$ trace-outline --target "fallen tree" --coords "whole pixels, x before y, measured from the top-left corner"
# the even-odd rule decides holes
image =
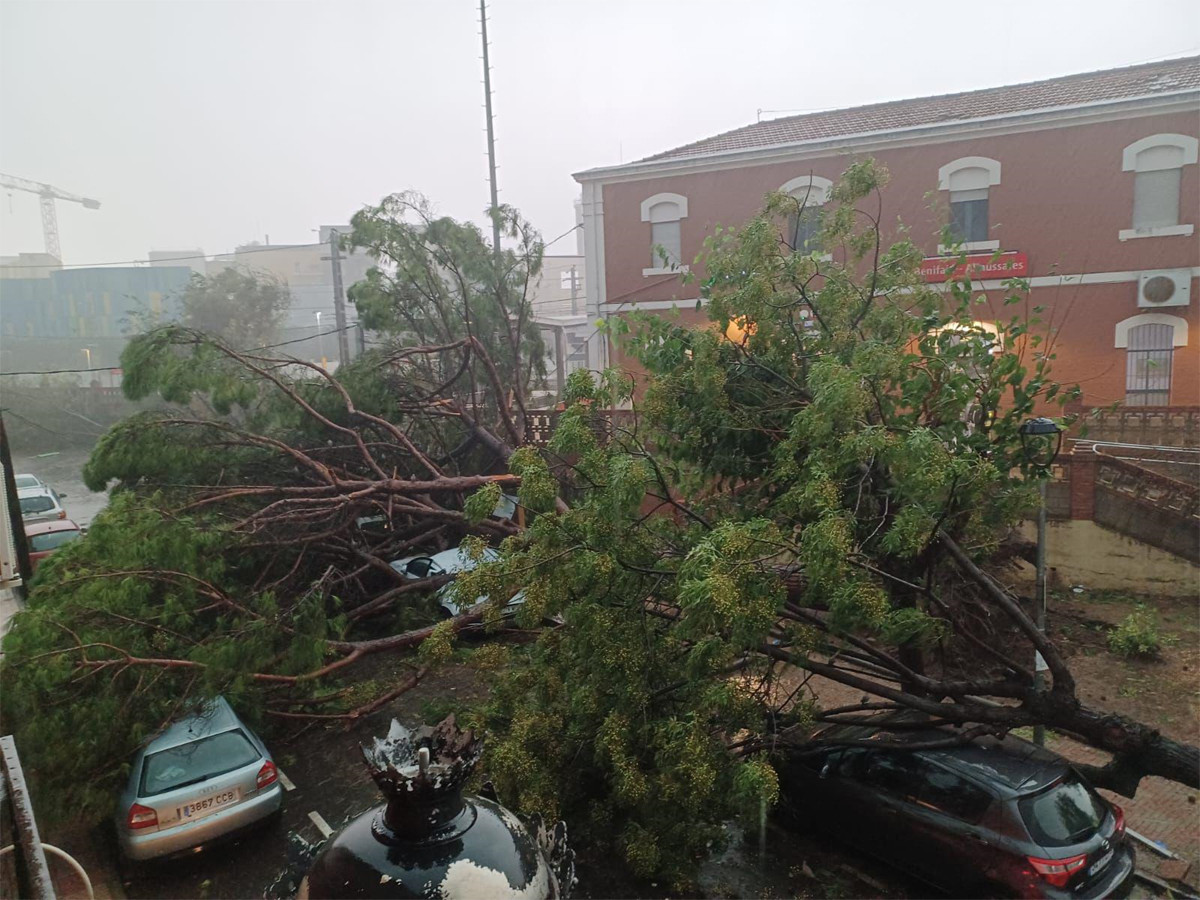
[[[1036,503],[1036,468],[1020,443],[1021,422],[1078,394],[1052,380],[1054,323],[1030,303],[1026,283],[1010,279],[1002,293],[979,291],[966,276],[930,286],[917,274],[923,253],[901,233],[892,245],[881,224],[883,172],[869,162],[851,166],[822,215],[821,248],[790,246],[784,224],[803,201],[772,196],[763,215],[732,231],[718,230],[697,270],[709,324],[691,329],[649,314],[611,320],[614,334],[647,370],[644,394],[615,372],[596,382],[578,373],[544,462],[561,473],[573,497],[571,510],[541,516],[501,562],[460,577],[472,592],[502,591],[525,585],[529,617],[561,614],[567,625],[548,635],[493,695],[491,771],[507,803],[569,819],[592,840],[609,842],[636,871],[683,884],[723,818],[772,801],[778,789],[770,758],[804,743],[824,722],[884,727],[876,713],[909,708],[946,727],[946,745],[1041,723],[1115,755],[1112,764],[1087,770],[1096,783],[1130,795],[1148,774],[1200,787],[1200,752],[1137,722],[1082,705],[1067,661],[1034,621],[1028,605],[1000,583],[995,561],[1022,554],[1007,536]],[[822,702],[819,678],[853,689],[859,703]],[[636,415],[608,421],[596,410],[632,404]],[[1035,653],[1049,668],[1045,686],[1034,683]]]
[[[527,289],[541,267],[541,238],[511,210],[499,211],[513,247],[495,256],[476,227],[433,216],[423,199],[405,193],[355,215],[349,242],[365,247],[377,262],[368,281],[352,289],[364,322],[385,336],[384,344],[333,373],[288,353],[289,343],[245,349],[211,333],[175,324],[137,336],[123,354],[124,391],[131,400],[157,397],[170,406],[130,417],[106,431],[83,470],[92,490],[111,488],[111,502],[84,539],[52,556],[40,570],[28,606],[5,643],[3,700],[48,809],[76,815],[107,814],[113,785],[144,737],[207,698],[222,692],[250,719],[354,721],[411,687],[450,650],[454,633],[483,621],[482,607],[440,623],[430,594],[449,583],[446,575],[412,582],[391,567],[391,560],[454,547],[470,535],[495,545],[518,530],[512,520],[493,514],[503,494],[543,495],[553,484],[520,481],[526,398],[543,376],[541,341],[532,325]],[[397,685],[383,685],[368,696],[341,688],[364,659],[420,649],[420,657]]]

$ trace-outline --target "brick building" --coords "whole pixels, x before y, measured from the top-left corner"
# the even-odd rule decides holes
[[[697,281],[684,284],[674,263],[691,264],[717,225],[736,225],[757,214],[768,191],[790,192],[814,209],[826,202],[829,189],[853,159],[871,155],[888,167],[892,180],[883,195],[885,223],[903,222],[926,251],[931,272],[937,269],[941,228],[947,215],[967,249],[988,260],[995,253],[1031,282],[1033,300],[1059,328],[1054,374],[1059,381],[1081,384],[1087,406],[1194,406],[1200,403],[1200,321],[1196,283],[1200,270],[1200,247],[1196,232],[1200,191],[1200,56],[992,89],[887,103],[764,121],[627,164],[585,171],[575,176],[582,186],[589,319],[636,309],[662,310],[678,305],[683,322],[699,322]],[[591,360],[620,365],[621,351],[594,335]],[[1000,279],[976,283],[989,293],[1001,290]],[[943,219],[930,209],[929,193],[939,196]],[[665,248],[671,261],[651,254],[654,246]]]

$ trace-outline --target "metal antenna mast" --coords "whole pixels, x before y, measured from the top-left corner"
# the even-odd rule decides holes
[[[493,239],[493,250],[497,274],[500,269],[500,227],[494,132],[493,124],[492,95],[490,83],[490,70],[487,31],[486,0],[480,0],[481,28],[483,52],[483,66],[485,97],[486,125]]]

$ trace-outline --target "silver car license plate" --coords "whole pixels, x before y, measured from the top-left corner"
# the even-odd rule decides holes
[[[1100,859],[1090,866],[1088,870],[1088,876],[1093,876],[1102,870],[1110,863],[1113,858],[1115,851],[1111,849],[1100,858]]]
[[[237,802],[240,798],[240,791],[236,789],[229,789],[196,801],[182,805],[176,809],[180,820],[197,819],[205,816],[224,806]]]

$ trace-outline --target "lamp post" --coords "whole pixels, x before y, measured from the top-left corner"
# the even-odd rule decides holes
[[[1060,451],[1063,433],[1061,428],[1051,418],[1040,417],[1024,421],[1019,430],[1023,453],[1026,460],[1036,468],[1039,481],[1039,504],[1037,526],[1036,580],[1036,623],[1038,630],[1044,633],[1046,628],[1046,529],[1047,521],[1046,500],[1047,484],[1050,468]],[[1034,685],[1035,691],[1042,691],[1044,680],[1045,662],[1038,651],[1035,661]],[[1039,724],[1034,727],[1034,743],[1040,746],[1044,745],[1045,737],[1044,725]],[[1054,447],[1050,450],[1051,440]]]
[[[324,355],[323,348],[323,336],[321,332],[321,311],[315,312],[316,326],[316,330],[318,342],[318,357],[323,366]]]
[[[90,348],[85,347],[80,351],[85,354],[87,367],[90,370],[92,367],[91,352]]]

